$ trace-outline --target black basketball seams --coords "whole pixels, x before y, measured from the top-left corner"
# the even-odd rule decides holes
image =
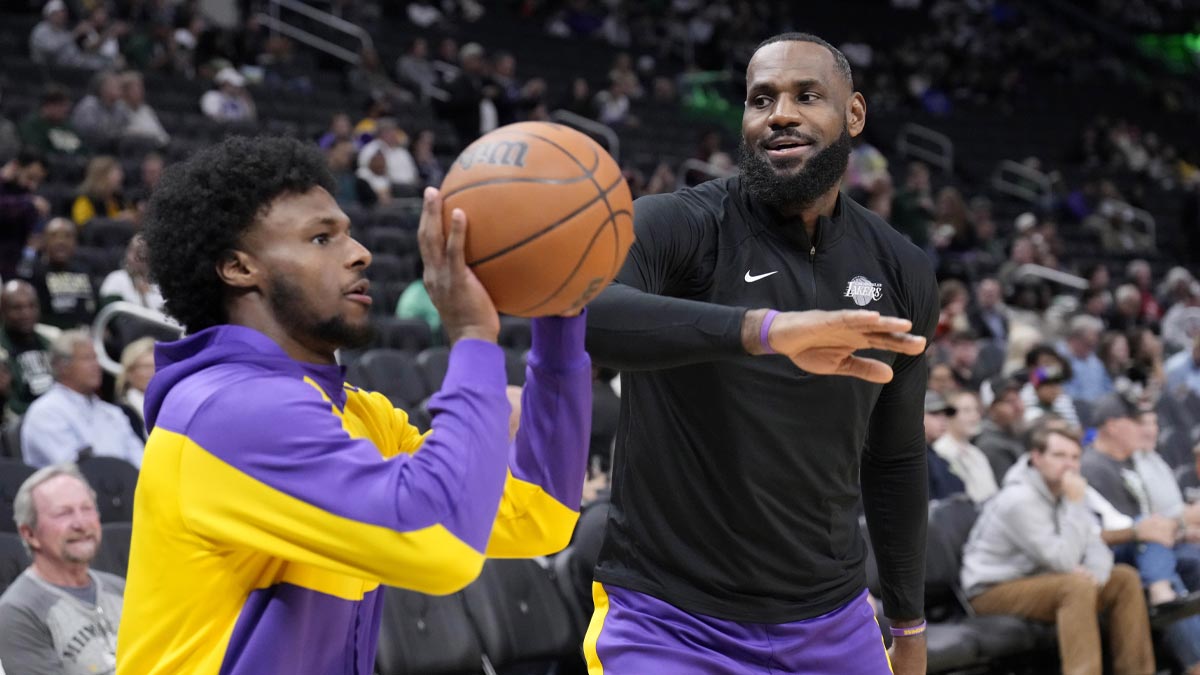
[[[606,198],[607,194],[618,187],[623,180],[623,176],[619,176],[613,184],[566,215],[524,238],[486,256],[472,261],[467,261],[468,267],[489,262],[525,245],[555,229],[584,211],[603,199],[607,202]],[[609,206],[610,220],[614,218],[613,212]]]
[[[531,312],[553,300],[573,279],[599,238],[604,229],[612,223],[618,215],[633,216],[629,211],[621,210],[613,214],[610,209],[610,217],[599,224],[582,254],[577,261],[574,268],[568,273],[562,283],[544,299],[536,304],[514,312],[521,315]]]

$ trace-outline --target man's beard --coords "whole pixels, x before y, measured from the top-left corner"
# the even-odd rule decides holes
[[[282,325],[293,335],[306,335],[339,348],[360,348],[370,343],[374,336],[374,327],[369,321],[360,326],[352,326],[340,315],[318,320],[310,320],[309,311],[299,288],[281,276],[276,276],[272,279],[271,290],[268,299],[273,312]]]
[[[739,146],[739,167],[743,182],[754,197],[779,210],[796,210],[810,207],[816,200],[839,184],[847,168],[851,147],[851,138],[847,127],[843,125],[843,131],[833,143],[810,156],[797,173],[778,173],[767,158],[755,149],[748,148],[744,136]]]

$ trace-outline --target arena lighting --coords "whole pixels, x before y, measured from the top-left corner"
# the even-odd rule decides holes
[[[1187,72],[1200,69],[1200,33],[1187,33],[1183,34],[1148,34],[1140,36],[1135,40],[1138,46],[1144,53],[1161,60],[1170,68],[1178,72]]]

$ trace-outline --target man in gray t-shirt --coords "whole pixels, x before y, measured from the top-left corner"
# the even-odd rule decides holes
[[[125,582],[119,577],[88,568],[100,547],[101,530],[93,492],[74,464],[60,464],[38,470],[19,488],[14,503],[14,521],[34,561],[0,596],[0,661],[9,672],[25,675],[74,675],[115,673],[115,650]]]

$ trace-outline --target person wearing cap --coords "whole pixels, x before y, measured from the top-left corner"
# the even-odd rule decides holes
[[[955,380],[959,387],[971,391],[978,391],[986,376],[979,362],[979,356],[980,352],[977,333],[972,329],[965,326],[952,331],[948,338],[948,363],[952,369]]]
[[[1139,411],[1137,405],[1115,392],[1098,399],[1093,409],[1093,419],[1097,429],[1094,442],[1084,455],[1080,473],[1099,494],[1121,513],[1132,519],[1133,526],[1119,530],[1105,529],[1102,536],[1112,549],[1116,560],[1136,567],[1147,590],[1151,607],[1168,606],[1195,589],[1200,589],[1200,562],[1193,547],[1179,545],[1178,521],[1153,512],[1149,496],[1150,488],[1136,470],[1133,457],[1143,443],[1143,432],[1138,422]],[[1191,616],[1170,624],[1164,630],[1165,641],[1171,653],[1190,675],[1200,675],[1200,616]]]
[[[81,139],[69,121],[72,104],[70,93],[63,86],[51,83],[46,85],[41,92],[38,109],[29,113],[18,126],[22,144],[32,147],[45,154],[83,154],[87,151]]]
[[[969,440],[979,433],[981,419],[979,397],[972,391],[963,390],[952,394],[948,401],[957,412],[949,419],[945,433],[932,444],[935,453],[947,462],[952,473],[963,482],[966,494],[977,504],[984,502],[998,491],[997,479],[985,454]]]
[[[934,451],[933,443],[945,433],[949,419],[955,415],[956,411],[939,392],[931,389],[925,393],[924,417],[929,493],[930,500],[943,499],[955,494],[965,493],[965,486],[962,480],[954,474],[948,462]]]
[[[979,435],[974,439],[974,443],[987,458],[996,480],[1002,482],[1007,472],[1027,450],[1025,438],[1024,406],[1020,396],[1020,383],[1011,377],[997,376],[991,380],[989,389],[990,399],[987,406],[987,416],[981,423]]]
[[[1024,375],[1027,380],[1020,393],[1025,409],[1024,416],[1026,423],[1031,423],[1047,413],[1053,413],[1065,420],[1078,430],[1082,430],[1079,415],[1073,400],[1063,392],[1063,384],[1071,378],[1071,372],[1067,363],[1050,344],[1041,344],[1034,347],[1026,354]]]
[[[1101,537],[1086,499],[1087,482],[1079,475],[1081,449],[1078,437],[1068,428],[1047,424],[1033,434],[1029,461],[1014,467],[1002,490],[984,505],[964,548],[960,582],[978,615],[1014,615],[1055,625],[1063,675],[1090,675],[1104,672],[1099,612],[1106,614],[1107,639],[1114,675],[1148,675],[1156,671],[1147,610],[1137,572],[1126,564],[1114,564],[1113,555]]]
[[[69,17],[66,3],[61,0],[49,0],[42,8],[42,21],[35,26],[30,36],[30,58],[35,62],[41,64],[98,70],[110,66],[113,61],[101,55],[82,52],[77,41],[91,32],[93,28],[88,21],[81,21],[73,29],[69,27]]]
[[[200,106],[203,113],[211,119],[222,122],[233,122],[254,121],[256,117],[256,109],[253,101],[245,87],[245,78],[234,68],[227,66],[220,69],[213,80],[217,87],[205,93],[201,99]]]

